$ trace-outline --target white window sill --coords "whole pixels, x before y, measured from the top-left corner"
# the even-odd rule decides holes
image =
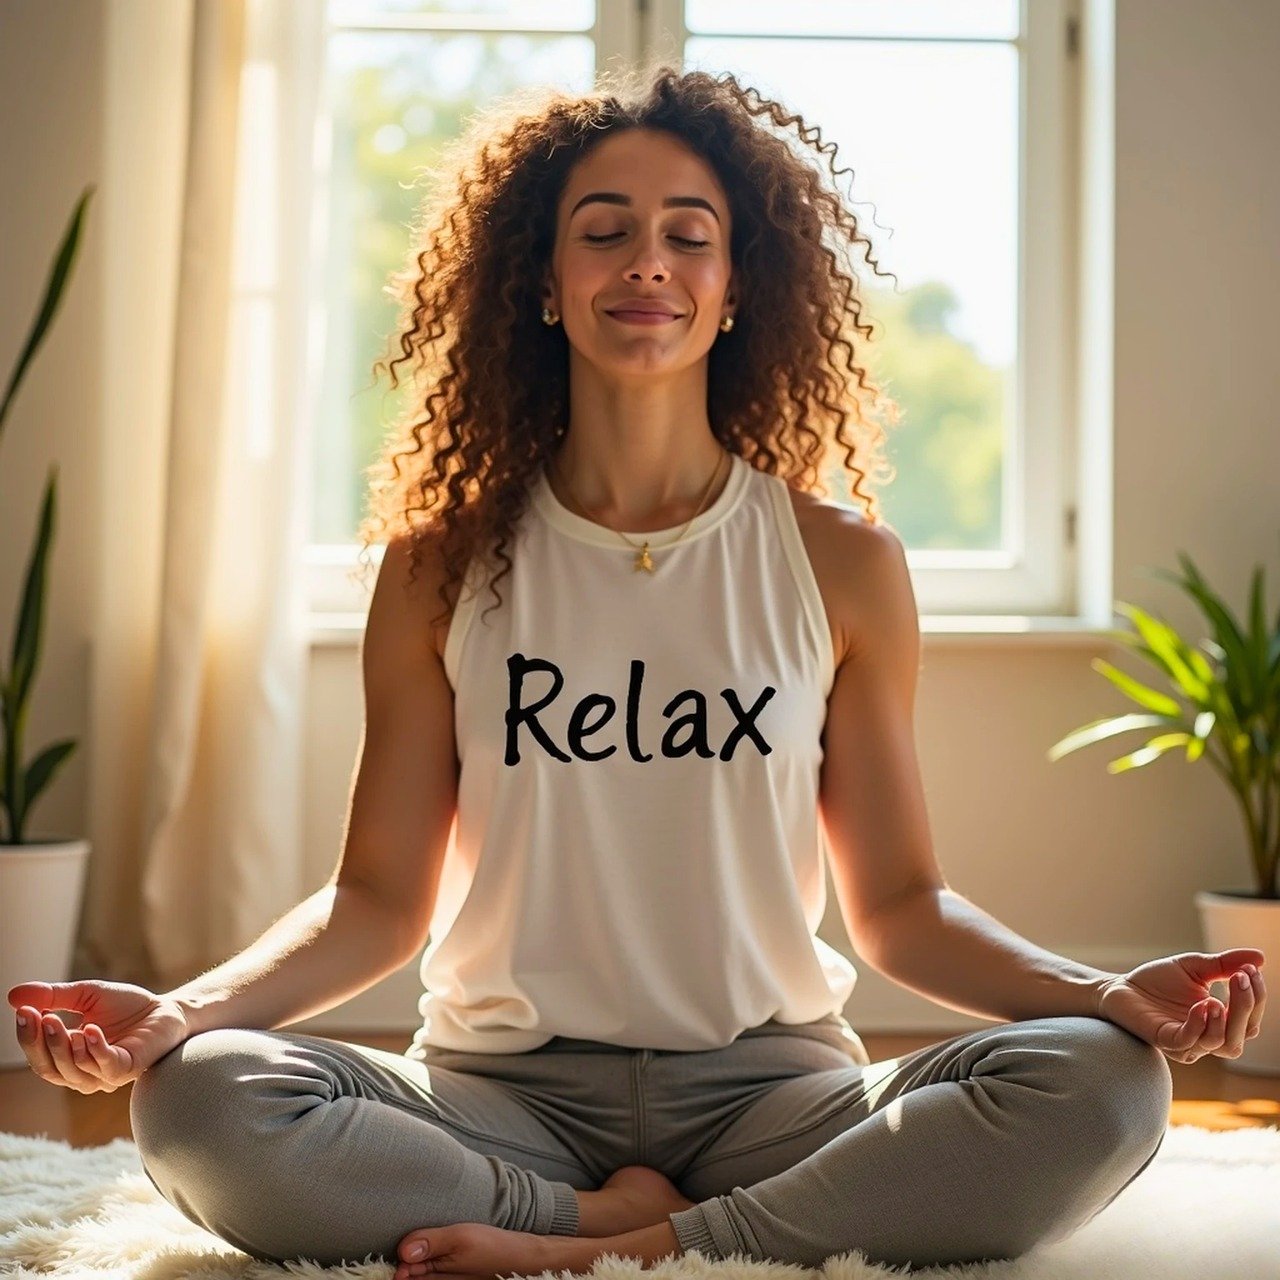
[[[1103,633],[1109,629],[1128,630],[1128,619],[1116,614],[1110,622],[1071,616],[995,615],[922,615],[920,621],[923,646],[933,648],[941,645],[984,646],[1011,644],[1023,646],[1096,648],[1100,643],[1113,643]],[[358,612],[316,612],[307,617],[311,647],[358,647],[365,626],[365,614]]]

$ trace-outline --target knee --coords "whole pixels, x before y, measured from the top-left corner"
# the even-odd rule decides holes
[[[254,1080],[261,1077],[264,1055],[273,1049],[263,1032],[247,1029],[216,1029],[192,1036],[144,1071],[132,1085],[130,1121],[142,1168],[156,1190],[188,1219],[262,1261],[278,1262],[283,1259],[262,1248],[258,1238],[263,1197],[253,1175],[262,1165],[262,1153],[270,1148],[258,1140]]]
[[[1158,1048],[1110,1020],[1088,1017],[1052,1020],[1063,1025],[1075,1070],[1074,1079],[1082,1092],[1085,1110],[1103,1126],[1104,1136],[1117,1143],[1129,1143],[1150,1150],[1162,1140],[1167,1128],[1173,1093],[1172,1073],[1167,1058]]]
[[[135,1142],[145,1161],[159,1161],[176,1151],[207,1144],[216,1125],[242,1114],[244,1098],[238,1082],[245,1077],[247,1062],[261,1060],[260,1047],[254,1043],[255,1031],[238,1029],[216,1029],[191,1036],[149,1067],[133,1082],[129,1105],[130,1121]]]

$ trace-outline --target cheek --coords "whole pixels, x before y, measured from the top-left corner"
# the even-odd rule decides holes
[[[603,255],[569,249],[565,252],[560,265],[561,283],[567,295],[580,298],[589,298],[613,278],[613,273]]]
[[[603,304],[603,297],[608,293],[610,286],[608,281],[594,278],[579,278],[573,281],[566,278],[562,283],[562,298],[565,305],[564,310],[569,311],[587,323],[599,323],[605,319],[600,309]]]
[[[709,308],[713,310],[720,306],[727,291],[729,276],[725,266],[716,262],[708,262],[704,264],[694,264],[683,274],[689,294],[696,300],[699,310]]]

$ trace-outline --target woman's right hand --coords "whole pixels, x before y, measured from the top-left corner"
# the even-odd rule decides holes
[[[26,1025],[16,1025],[17,1037],[34,1072],[44,1080],[84,1093],[111,1092],[139,1077],[147,1068],[193,1034],[183,1008],[174,1000],[137,985],[109,981],[83,980],[60,983],[24,982],[9,989],[8,1001]],[[51,1010],[71,1010],[82,1016],[82,1026],[69,1029]]]

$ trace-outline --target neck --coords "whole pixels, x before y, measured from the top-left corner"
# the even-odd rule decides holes
[[[589,448],[576,439],[572,425],[548,469],[548,481],[556,497],[567,507],[611,528],[639,532],[672,527],[713,505],[730,476],[727,452],[706,427],[702,433],[682,438],[682,447],[672,453],[659,453],[646,440],[611,441],[608,447]]]

